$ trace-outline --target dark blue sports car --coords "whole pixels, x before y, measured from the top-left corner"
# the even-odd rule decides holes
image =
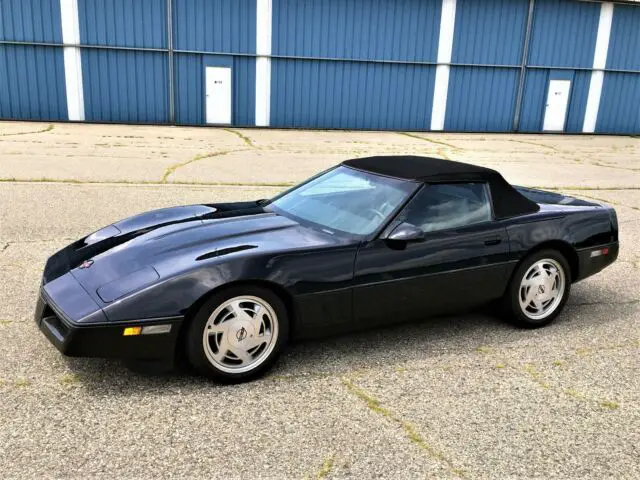
[[[495,302],[508,319],[519,326],[534,328],[548,324],[559,314],[568,298],[571,284],[597,272],[614,262],[618,253],[618,225],[614,209],[559,194],[510,186],[496,170],[426,157],[364,157],[347,161],[269,200],[175,207],[149,212],[112,224],[79,240],[52,256],[46,263],[35,318],[41,330],[62,353],[73,356],[114,357],[130,360],[172,360],[180,353],[200,372],[222,381],[242,381],[262,373],[271,366],[289,340],[423,318]]]

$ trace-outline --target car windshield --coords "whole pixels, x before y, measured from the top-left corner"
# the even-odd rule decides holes
[[[381,176],[341,166],[325,173],[300,186],[295,188],[276,198],[270,203],[267,209],[288,216],[293,216],[296,220],[309,222],[329,233],[339,232],[360,236],[367,236],[376,231],[418,186],[413,182]]]

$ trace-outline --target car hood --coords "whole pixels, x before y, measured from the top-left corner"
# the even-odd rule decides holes
[[[314,248],[335,245],[344,242],[329,234],[309,229],[290,219],[274,213],[266,212],[255,201],[234,204],[200,205],[172,208],[144,213],[110,225],[70,245],[52,257],[45,268],[44,283],[49,282],[69,271],[89,294],[99,302],[108,303],[122,296],[124,292],[138,290],[154,283],[213,261],[220,262],[250,250],[254,252]]]

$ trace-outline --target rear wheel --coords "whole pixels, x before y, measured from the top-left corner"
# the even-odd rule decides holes
[[[187,353],[190,363],[200,372],[212,378],[231,383],[244,381],[260,375],[272,366],[288,338],[289,324],[286,308],[281,299],[269,290],[254,286],[239,286],[226,289],[213,295],[200,309],[189,326],[187,334]]]
[[[537,328],[550,324],[559,314],[567,301],[570,290],[571,282],[570,269],[567,261],[562,254],[554,250],[545,250],[534,253],[525,259],[516,270],[503,300],[503,304],[510,321],[519,326],[527,328]]]

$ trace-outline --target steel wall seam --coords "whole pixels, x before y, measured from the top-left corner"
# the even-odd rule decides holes
[[[214,51],[174,49],[172,53],[212,55],[256,58],[260,56],[272,59],[300,60],[336,62],[390,64],[435,66],[440,64],[455,67],[470,67],[491,68],[520,69],[521,65],[469,63],[462,63],[456,62],[442,63],[426,61],[405,61],[401,60],[365,59],[296,56],[284,55],[258,55],[254,53],[235,53]],[[69,46],[84,49],[95,49],[169,53],[169,48],[130,47],[122,46],[109,46],[85,44],[66,44],[46,42],[29,42],[6,40],[0,40],[0,44],[30,46],[57,47]],[[582,67],[559,65],[526,64],[527,69],[575,70],[580,71],[593,71],[593,67]],[[604,72],[640,74],[640,69],[607,68],[597,69]]]
[[[174,124],[176,119],[175,112],[174,72],[173,43],[173,0],[167,0],[166,6],[167,38],[168,73],[168,82],[169,96],[168,100],[169,114],[169,123]]]

